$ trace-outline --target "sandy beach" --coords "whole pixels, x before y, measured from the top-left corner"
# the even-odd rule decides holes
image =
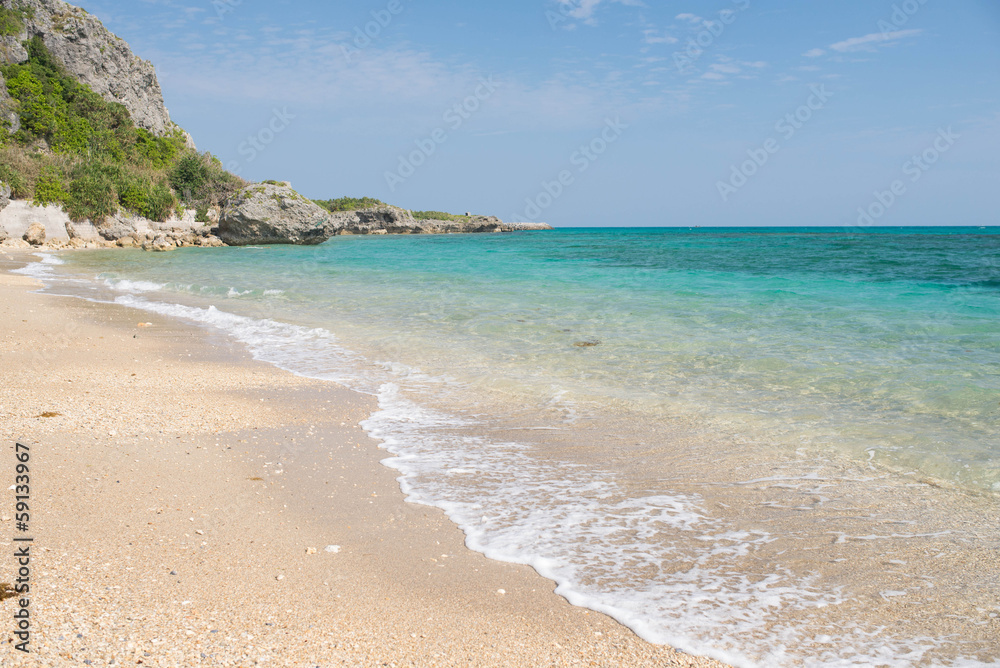
[[[0,256],[0,310],[3,324],[0,430],[4,436],[0,466],[0,547],[7,556],[14,552],[14,440],[31,446],[32,516],[31,655],[14,650],[12,599],[0,603],[5,641],[0,656],[2,666],[123,665],[166,666],[455,666],[717,666],[721,664],[647,643],[607,616],[572,606],[553,592],[554,585],[527,567],[491,561],[463,546],[464,535],[437,509],[405,503],[392,471],[379,463],[387,454],[357,425],[374,409],[374,400],[331,384],[300,378],[254,360],[233,342],[189,325],[120,307],[34,293],[39,283],[8,271],[37,258],[20,252]],[[0,582],[11,581],[14,559],[0,561]]]

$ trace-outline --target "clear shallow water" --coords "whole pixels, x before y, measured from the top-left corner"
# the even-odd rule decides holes
[[[257,356],[299,373],[337,381],[379,396],[381,410],[364,425],[389,448],[410,500],[441,506],[467,533],[470,546],[496,558],[531,564],[556,582],[570,601],[608,612],[652,640],[743,665],[993,665],[1000,657],[1000,237],[991,230],[565,230],[539,234],[362,238],[342,237],[316,248],[191,249],[163,255],[112,251],[67,254],[67,265],[45,267],[51,289],[171,314],[225,330],[250,346]]]

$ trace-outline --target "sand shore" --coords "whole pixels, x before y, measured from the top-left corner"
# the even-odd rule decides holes
[[[38,283],[8,271],[34,258],[28,253],[0,253],[0,435],[0,555],[14,554],[14,440],[31,445],[32,458],[32,655],[13,650],[13,600],[0,602],[0,665],[287,666],[721,666],[716,662],[650,644],[604,615],[571,606],[553,592],[554,585],[527,567],[490,561],[464,547],[464,535],[436,509],[405,503],[392,471],[379,463],[387,454],[357,426],[376,406],[373,399],[330,384],[300,378],[256,361],[234,343],[194,327],[125,308],[33,293]],[[14,559],[0,558],[0,583],[13,580]]]

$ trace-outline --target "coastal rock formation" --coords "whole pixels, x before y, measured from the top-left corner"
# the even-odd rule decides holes
[[[46,239],[46,230],[45,226],[37,222],[33,222],[28,228],[22,238],[27,242],[33,246],[40,246],[44,244]]]
[[[503,223],[504,231],[512,232],[517,231],[538,231],[553,230],[554,228],[550,225],[546,223],[526,222],[514,222],[512,223]]]
[[[431,219],[417,219],[407,210],[390,206],[384,206],[361,210],[331,214],[331,229],[337,235],[394,234],[442,234],[465,233],[495,233],[530,230],[550,230],[552,226],[542,223],[505,223],[497,217],[472,215],[449,220]]]
[[[287,185],[263,183],[251,185],[239,191],[224,203],[218,225],[218,236],[228,245],[283,244],[316,245],[324,242],[336,233],[337,225],[331,218],[331,214]]]
[[[28,60],[28,54],[22,43],[37,35],[41,37],[49,51],[80,81],[109,101],[121,103],[128,111],[137,125],[159,136],[171,132],[177,127],[170,120],[153,65],[135,55],[126,42],[106,29],[101,22],[82,9],[58,0],[0,0],[3,8],[24,10],[23,28],[20,33],[0,37],[0,63],[19,63]],[[0,113],[8,120],[18,120],[10,117],[6,86],[0,86]]]
[[[10,203],[10,198],[12,191],[10,187],[4,183],[0,181],[0,212]]]

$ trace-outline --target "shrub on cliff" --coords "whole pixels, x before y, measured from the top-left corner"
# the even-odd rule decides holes
[[[210,154],[201,154],[190,152],[179,159],[173,166],[169,174],[170,184],[183,200],[194,205],[196,209],[219,204],[246,184],[242,179],[226,171],[219,160]]]
[[[343,197],[338,199],[322,200],[313,200],[317,204],[330,212],[353,211],[377,207],[386,205],[383,201],[368,197],[357,198]]]
[[[20,34],[24,29],[24,19],[32,17],[34,13],[32,9],[24,7],[18,4],[12,8],[0,7],[0,36],[14,36]]]
[[[451,214],[438,211],[413,211],[412,214],[415,219],[420,220],[434,220],[457,221],[465,221],[469,217],[462,215]]]

